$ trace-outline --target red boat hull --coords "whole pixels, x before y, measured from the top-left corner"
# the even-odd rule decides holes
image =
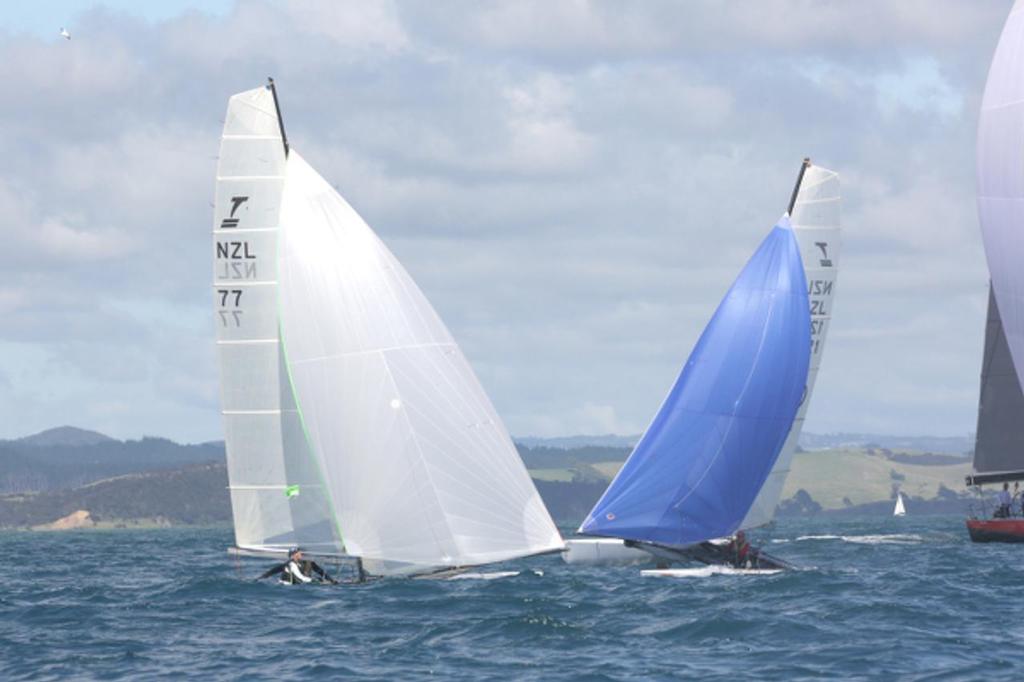
[[[970,537],[973,542],[989,542],[1024,543],[1024,519],[970,519],[966,521]]]

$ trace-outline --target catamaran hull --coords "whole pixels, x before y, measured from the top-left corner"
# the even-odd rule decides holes
[[[1024,543],[1024,519],[990,519],[986,520],[970,519],[965,522],[972,542],[987,542]]]
[[[626,566],[646,563],[650,563],[653,559],[652,555],[646,551],[626,546],[622,540],[611,538],[588,538],[586,539],[572,539],[565,541],[565,548],[562,552],[562,560],[570,565],[593,566]]]

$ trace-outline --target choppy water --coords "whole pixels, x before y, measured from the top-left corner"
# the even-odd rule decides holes
[[[641,578],[637,568],[573,569],[552,556],[512,565],[545,573],[497,580],[424,581],[390,580],[359,586],[296,588],[249,581],[263,563],[244,561],[240,574],[224,550],[231,538],[229,529],[0,534],[5,579],[0,592],[0,679],[135,678],[414,679],[418,678],[631,680],[640,678],[771,679],[826,678],[1017,679],[1024,670],[1022,615],[1024,545],[971,545],[957,516],[901,519],[785,521],[758,536],[769,552],[808,568],[772,576],[707,575],[682,579]]]

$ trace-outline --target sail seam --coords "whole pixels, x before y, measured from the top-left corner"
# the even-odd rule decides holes
[[[333,354],[309,358],[293,361],[294,365],[307,364],[327,360],[358,356],[369,355],[377,353],[383,354],[396,351],[448,346],[455,346],[453,342],[441,343],[413,344],[360,351]]]

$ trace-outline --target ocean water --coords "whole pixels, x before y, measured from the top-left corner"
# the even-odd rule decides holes
[[[521,576],[492,580],[423,581],[385,580],[362,585],[291,587],[251,580],[266,563],[247,559],[239,565],[223,551],[231,540],[230,528],[0,534],[5,579],[0,590],[0,679],[419,679],[779,679],[866,678],[928,679],[1018,679],[1024,670],[1023,546],[970,544],[961,517],[909,517],[901,519],[787,520],[756,536],[766,550],[804,568],[771,576],[705,574],[686,578],[642,578],[637,568],[573,568],[551,556],[502,566],[526,570]]]

